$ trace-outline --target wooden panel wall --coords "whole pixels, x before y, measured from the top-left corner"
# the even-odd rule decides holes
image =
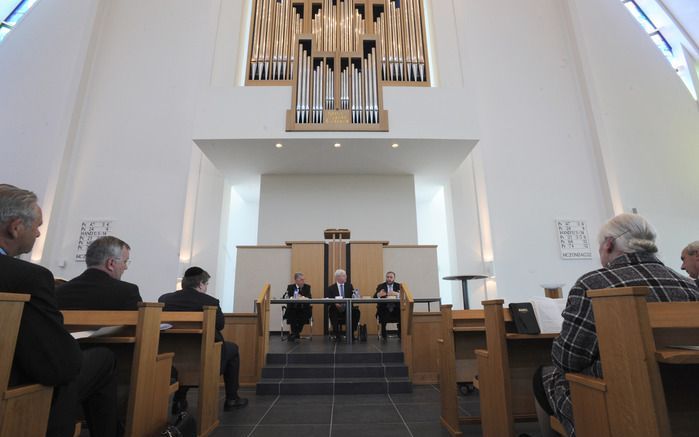
[[[225,326],[222,333],[226,341],[231,341],[237,344],[239,348],[240,358],[240,385],[244,387],[254,387],[257,382],[257,378],[256,374],[258,366],[257,359],[257,321],[255,313],[244,314],[230,313],[225,315]]]
[[[424,384],[437,384],[439,381],[439,352],[437,339],[441,338],[442,334],[441,318],[441,313],[437,312],[429,312],[419,313],[415,312],[413,316],[412,345],[412,355],[413,359],[412,366],[412,383],[417,385]]]
[[[311,293],[314,298],[323,298],[326,286],[324,273],[325,259],[324,261],[325,246],[325,242],[287,242],[291,247],[291,270],[290,283],[293,282],[293,275],[296,271],[304,273],[306,283],[311,286]],[[323,305],[313,305],[313,317],[314,323],[312,335],[323,335]],[[303,336],[311,334],[310,326],[304,326]]]
[[[383,270],[383,248],[386,242],[350,242],[350,258],[351,280],[353,286],[359,289],[362,296],[373,296],[377,285],[385,280],[385,274]],[[376,319],[376,304],[360,305],[361,315],[360,324],[367,324],[368,335],[376,335],[378,331]]]

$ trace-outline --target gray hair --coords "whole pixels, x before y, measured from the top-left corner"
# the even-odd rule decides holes
[[[87,267],[102,266],[109,258],[120,259],[122,250],[125,248],[129,250],[131,249],[129,245],[119,238],[111,236],[104,236],[93,241],[87,248],[85,259]]]
[[[295,273],[294,274],[294,280],[296,280],[305,275],[301,272],[297,272]]]
[[[335,277],[338,277],[340,275],[347,275],[346,271],[342,269],[337,269],[334,274]]]
[[[696,255],[699,251],[699,240],[697,240],[687,245],[684,250],[686,250],[688,255],[692,255],[690,256]]]
[[[599,243],[601,244],[608,238],[614,238],[614,243],[622,252],[627,253],[643,252],[654,253],[659,251],[655,243],[656,233],[650,224],[641,216],[637,214],[622,213],[616,216],[603,225],[599,233]]]
[[[28,225],[34,222],[37,218],[34,206],[37,202],[37,197],[35,193],[7,184],[0,184],[0,224],[5,224],[17,218],[21,219],[23,223]]]

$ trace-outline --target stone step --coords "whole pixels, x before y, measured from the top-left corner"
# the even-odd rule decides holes
[[[412,393],[412,385],[407,377],[396,377],[394,378],[303,378],[282,379],[262,378],[257,385],[257,395],[305,395],[328,394],[387,394]]]
[[[408,377],[408,368],[402,363],[370,363],[366,364],[360,363],[330,364],[313,364],[267,365],[262,370],[262,377],[279,379],[284,378],[357,378]]]
[[[345,353],[340,352],[336,353],[292,353],[288,354],[280,353],[267,353],[266,365],[293,364],[338,364],[359,363],[363,364],[380,363],[404,363],[404,356],[402,352],[391,352],[379,353],[381,352]]]

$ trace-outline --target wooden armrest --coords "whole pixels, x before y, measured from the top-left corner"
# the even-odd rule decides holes
[[[579,384],[591,389],[603,392],[607,391],[606,383],[602,379],[590,376],[577,373],[566,373],[565,376],[566,380],[570,383],[574,383]]]
[[[179,382],[174,382],[176,383],[170,384],[168,391],[168,395],[171,395],[175,393],[179,388]]]
[[[4,395],[5,400],[29,395],[47,390],[53,390],[53,387],[41,385],[42,384],[27,384],[29,385],[24,385],[13,387],[7,389]]]
[[[165,330],[161,331],[162,334],[202,334],[203,330],[202,329],[190,328],[172,328]]]
[[[567,436],[565,429],[558,419],[554,416],[550,416],[550,426],[552,430],[563,436]]]
[[[476,356],[482,356],[480,357],[488,358],[488,351],[486,350],[481,349],[477,349],[473,351]]]
[[[511,340],[528,340],[549,339],[553,339],[559,336],[559,333],[531,334],[507,333],[506,334],[506,339]]]
[[[78,341],[81,343],[95,343],[102,344],[100,343],[109,344],[121,344],[136,343],[136,337],[103,337],[97,336],[99,337],[89,337],[83,338]]]
[[[477,375],[475,376],[472,382],[473,387],[479,390],[480,390],[479,381]]]
[[[659,362],[669,364],[699,364],[699,351],[692,350],[672,349],[660,349],[655,352],[656,360]]]
[[[475,326],[473,327],[455,327],[453,328],[453,332],[485,332],[485,327],[483,326]]]

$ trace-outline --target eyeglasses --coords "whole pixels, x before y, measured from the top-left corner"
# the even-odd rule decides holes
[[[114,261],[119,261],[123,263],[124,265],[129,266],[131,264],[131,260],[129,259],[125,261],[124,261],[120,258],[114,258]]]

